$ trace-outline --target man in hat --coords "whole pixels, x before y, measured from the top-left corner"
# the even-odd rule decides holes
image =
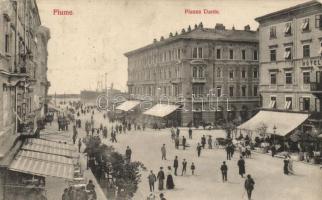
[[[160,167],[160,169],[157,175],[158,183],[159,181],[158,188],[159,190],[163,190],[164,188],[164,183],[165,175],[163,171],[163,167]]]
[[[220,170],[221,168],[222,178],[223,182],[226,182],[227,180],[227,174],[228,168],[225,162],[226,161],[223,161],[223,165],[222,163]]]
[[[245,181],[244,186],[248,196],[248,200],[251,200],[252,191],[253,191],[255,183],[250,174],[249,175],[248,173],[247,178]]]

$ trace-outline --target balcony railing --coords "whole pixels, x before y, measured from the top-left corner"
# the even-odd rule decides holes
[[[321,91],[322,93],[322,83],[312,82],[311,81],[310,86],[311,91],[315,91],[316,92]]]
[[[192,83],[206,83],[206,81],[207,81],[205,77],[193,77],[192,79]]]

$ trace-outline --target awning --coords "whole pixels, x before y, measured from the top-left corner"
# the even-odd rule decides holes
[[[266,133],[270,134],[274,134],[274,125],[276,128],[275,133],[276,135],[285,136],[296,128],[304,122],[309,116],[309,114],[299,113],[284,112],[268,111],[259,111],[255,116],[247,121],[243,124],[237,127],[237,129],[243,130],[256,131],[265,125],[266,129]]]
[[[26,150],[32,151],[41,152],[49,154],[65,156],[70,157],[77,157],[76,149],[73,146],[66,144],[50,141],[39,139],[32,138],[25,141],[25,142],[21,148],[21,149]]]
[[[126,112],[134,108],[140,104],[140,101],[126,101],[124,102],[120,105],[115,108],[118,110],[126,111]]]
[[[50,154],[39,152],[30,151],[24,150],[20,150],[17,155],[18,156],[20,156],[33,159],[46,161],[51,162],[53,162],[62,164],[66,164],[73,165],[73,160],[70,158],[63,156],[61,156]]]
[[[54,157],[54,162],[51,157],[47,157],[47,160],[42,160],[40,156],[38,159],[36,155],[36,157],[29,157],[23,156],[18,154],[14,159],[10,165],[9,169],[13,171],[15,171],[41,176],[49,176],[73,180],[74,169],[73,165],[69,164],[65,164],[57,162],[55,162],[55,158]]]
[[[180,107],[179,105],[160,104],[157,104],[151,108],[143,113],[143,114],[148,115],[159,117],[164,117],[170,114]]]
[[[51,110],[58,112],[61,112],[62,110],[54,106],[55,105],[48,104],[48,109]]]

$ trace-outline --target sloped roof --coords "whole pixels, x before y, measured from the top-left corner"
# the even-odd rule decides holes
[[[200,28],[199,26],[199,28],[192,30],[188,32],[182,33],[178,35],[170,37],[161,41],[158,41],[148,45],[126,53],[123,55],[127,56],[144,51],[150,49],[174,42],[180,40],[194,39],[195,40],[206,40],[223,41],[244,42],[253,42],[258,43],[258,32],[256,31],[234,30],[217,30],[210,28]]]
[[[292,12],[298,11],[299,10],[304,9],[308,7],[319,5],[321,6],[322,5],[319,1],[315,0],[311,0],[313,1],[310,1],[303,3],[287,8],[274,12],[267,14],[256,18],[254,19],[258,22],[264,21],[263,20],[279,16],[279,15],[288,14]]]

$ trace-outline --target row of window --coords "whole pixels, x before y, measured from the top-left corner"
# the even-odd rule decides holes
[[[242,85],[240,88],[240,96],[244,97],[249,96],[247,92],[248,87],[246,86],[248,85]],[[236,87],[234,86],[229,86],[228,93],[229,97],[233,97],[236,96]],[[223,95],[222,90],[222,86],[218,86],[216,87],[216,91],[215,95],[218,97],[221,97]],[[258,86],[256,85],[252,87],[252,95],[254,96],[258,96]]]
[[[304,32],[309,32],[310,30],[310,20],[309,18],[304,18],[300,27],[301,31]],[[289,22],[285,23],[285,28],[284,26],[283,33],[285,37],[292,35],[292,22]],[[320,30],[322,27],[322,15],[318,14],[320,15],[315,15],[315,28],[319,28]],[[278,38],[277,37],[276,26],[271,26],[270,29],[270,36],[269,34],[270,39]]]
[[[223,77],[223,73],[222,68],[218,67],[216,70],[216,76],[217,78],[221,78]],[[229,70],[229,79],[232,80],[237,76],[236,73],[237,72],[233,70]],[[244,79],[247,78],[247,73],[246,69],[242,69],[240,73],[240,77]],[[256,79],[260,76],[259,75],[258,69],[254,68],[253,71],[252,75],[254,79]]]
[[[182,89],[181,85],[174,85],[170,86],[161,86],[157,88],[156,88],[153,86],[132,87],[129,88],[129,93],[132,94],[148,95],[155,96],[155,95],[178,96],[181,94]]]
[[[132,60],[131,58],[131,64],[135,65],[134,66],[134,67],[143,66],[149,64],[154,64],[167,61],[172,61],[176,60],[181,59],[182,54],[182,50],[179,48],[174,48],[174,49],[161,52],[157,53],[151,53],[148,55],[141,56]]]
[[[129,74],[129,81],[142,80],[154,80],[158,78],[159,79],[178,78],[180,78],[180,71],[179,67],[175,67],[174,70],[171,70],[171,68],[166,69],[166,68],[155,70],[150,70],[134,71],[130,71]]]
[[[310,45],[308,44],[304,44],[302,48],[303,58],[310,58],[311,54],[310,53]],[[284,56],[283,56],[285,60],[289,60],[293,58],[292,55],[292,47],[286,47],[284,52]],[[270,52],[270,61],[276,61],[277,59],[277,50],[275,49],[271,49]],[[322,42],[321,44],[321,48],[318,53],[318,54],[322,55]]]
[[[199,47],[194,47],[192,50],[192,58],[200,59],[204,57],[203,54],[203,48]],[[222,49],[218,48],[215,51],[215,58],[218,59],[223,59],[223,57],[222,53],[223,53]],[[236,59],[235,58],[235,54],[236,50],[232,49],[229,49],[229,56],[228,56],[230,60]],[[245,49],[241,50],[241,60],[246,60],[247,56],[246,55],[247,53]],[[251,51],[253,52],[252,59],[254,60],[258,60],[258,51],[256,50]]]
[[[301,111],[310,111],[310,98],[308,97],[300,97],[299,100],[299,107]],[[288,110],[292,110],[293,102],[293,97],[285,97],[285,102],[283,108],[283,109]],[[268,107],[274,109],[278,108],[277,107],[277,103],[276,96],[272,96],[271,95],[270,100]]]
[[[291,72],[285,72],[285,84],[293,84],[293,73]],[[310,84],[310,72],[306,71],[302,73],[302,77],[304,85],[305,84]],[[273,72],[275,73],[270,73],[270,84],[272,85],[276,85],[277,83],[277,73]]]

